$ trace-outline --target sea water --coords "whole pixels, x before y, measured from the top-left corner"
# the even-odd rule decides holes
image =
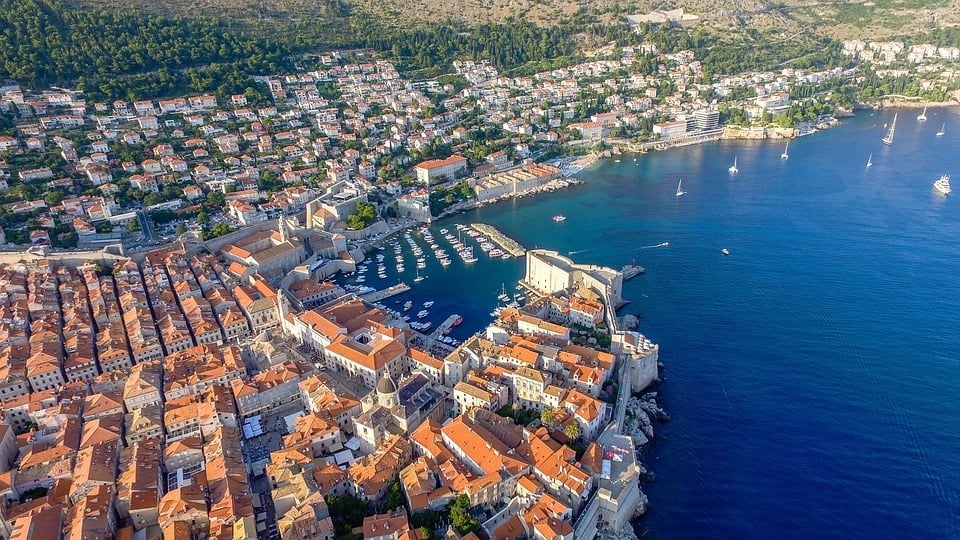
[[[436,325],[453,311],[466,317],[454,335],[463,338],[487,324],[502,286],[509,291],[523,274],[523,260],[492,260],[475,247],[479,262],[465,266],[437,232],[442,227],[456,233],[453,223],[490,222],[525,246],[557,250],[580,262],[620,267],[635,261],[648,271],[624,285],[624,297],[632,302],[621,312],[640,315],[640,330],[661,346],[663,404],[673,421],[656,427],[659,435],[646,460],[656,479],[643,487],[652,505],[636,529],[651,538],[960,538],[960,189],[948,198],[935,194],[931,184],[943,173],[953,174],[960,188],[960,114],[945,110],[930,110],[925,124],[901,113],[893,146],[879,143],[894,114],[862,112],[833,129],[791,141],[788,160],[781,159],[783,141],[725,141],[606,161],[580,174],[583,186],[484,208],[430,226],[439,244],[450,253],[454,264],[442,269],[426,250],[428,278],[395,300],[437,301],[430,314]],[[415,266],[409,259],[403,280],[411,284]],[[727,173],[736,156],[740,173]],[[686,195],[674,196],[681,178]],[[946,136],[934,136],[945,121]],[[558,223],[550,218],[558,213],[568,218]]]

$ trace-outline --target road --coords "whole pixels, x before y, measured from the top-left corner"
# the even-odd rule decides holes
[[[155,242],[157,239],[155,232],[152,227],[149,217],[143,210],[137,210],[137,218],[139,222],[145,238],[145,243],[149,244]]]

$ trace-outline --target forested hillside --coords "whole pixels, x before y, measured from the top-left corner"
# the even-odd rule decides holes
[[[78,78],[152,71],[162,67],[176,69],[213,63],[240,62],[245,68],[257,71],[275,70],[289,50],[277,41],[245,35],[215,21],[175,19],[124,12],[99,10],[83,11],[68,7],[57,0],[0,0],[0,77],[8,77],[35,85],[46,85]]]

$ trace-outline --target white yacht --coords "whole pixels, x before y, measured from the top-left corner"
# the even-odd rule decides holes
[[[566,217],[562,215],[559,214],[552,217],[553,221],[557,222],[561,222],[566,220]]]
[[[938,180],[934,182],[933,186],[935,190],[939,193],[943,195],[948,195],[951,191],[950,183],[949,182],[950,178],[948,174],[943,174]]]
[[[678,184],[676,192],[676,197],[680,197],[686,193],[686,192],[682,190],[682,179],[678,180]]]
[[[926,113],[927,107],[925,106],[921,114],[917,116],[917,120],[923,122],[921,121],[926,121],[927,119]]]
[[[729,173],[732,174],[738,174],[739,170],[737,166],[737,158],[735,155],[735,159],[734,162],[732,166],[728,168]]]

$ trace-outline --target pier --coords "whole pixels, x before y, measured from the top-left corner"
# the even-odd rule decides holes
[[[645,269],[641,266],[634,264],[630,264],[623,267],[621,271],[623,275],[623,281],[625,282],[637,276],[645,273]]]
[[[526,251],[519,243],[508,237],[492,226],[480,223],[475,223],[470,225],[471,227],[485,236],[492,242],[514,257],[521,257],[525,255]]]
[[[439,340],[442,335],[453,326],[453,324],[458,318],[459,314],[453,314],[447,318],[435,329],[429,334],[422,334],[415,331],[413,340],[416,345],[440,358],[442,358],[450,354],[456,347],[450,345]]]
[[[404,293],[412,288],[408,285],[402,282],[398,284],[385,289],[375,291],[361,295],[361,298],[366,301],[372,303],[378,302],[384,299]]]

